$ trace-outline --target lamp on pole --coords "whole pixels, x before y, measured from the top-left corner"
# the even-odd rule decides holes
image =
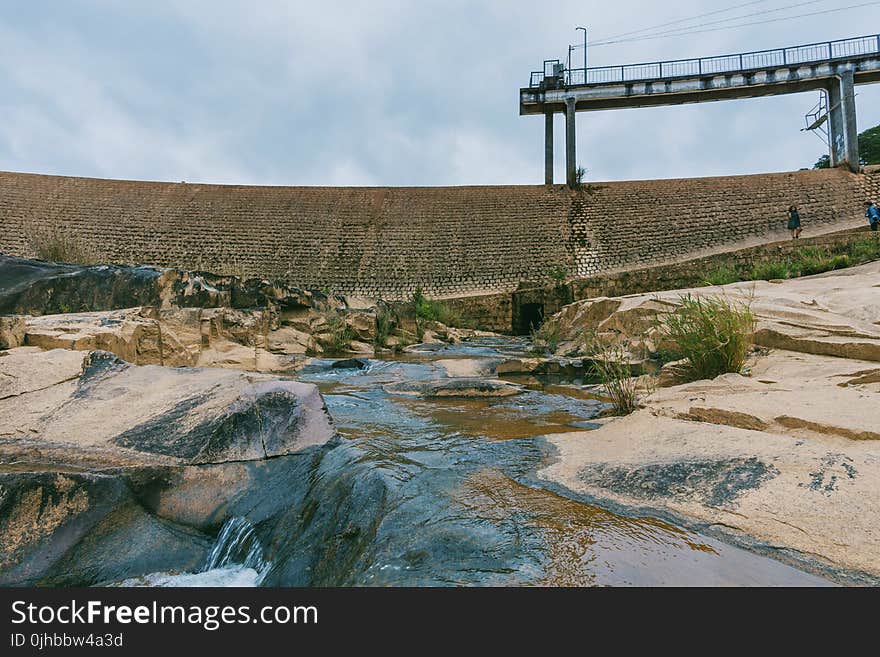
[[[583,30],[584,34],[584,56],[583,54],[584,63],[585,77],[584,82],[586,83],[587,56],[587,29],[584,27],[576,27],[576,30]]]

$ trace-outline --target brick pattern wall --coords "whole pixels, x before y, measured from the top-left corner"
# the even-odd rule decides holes
[[[862,216],[864,199],[876,191],[880,176],[855,175],[841,169],[747,176],[627,182],[589,186],[585,192],[586,201],[578,206],[572,234],[585,236],[577,253],[577,276],[582,277],[676,261],[686,255],[690,257],[730,249],[750,241],[773,241],[786,235],[787,209],[791,204],[798,204],[806,232],[835,226]]]
[[[515,186],[424,188],[326,188],[231,186],[103,180],[0,172],[0,252],[33,257],[32,235],[56,230],[89,245],[103,261],[125,264],[148,264],[279,279],[296,286],[396,300],[408,298],[418,285],[431,297],[461,297],[477,293],[514,291],[522,281],[544,281],[550,267],[561,265],[580,277],[679,260],[709,249],[733,248],[747,239],[774,237],[784,231],[788,203],[799,202],[806,223],[826,225],[861,216],[864,197],[877,194],[879,176],[864,176],[833,170],[752,176],[599,184],[574,193],[562,186]]]

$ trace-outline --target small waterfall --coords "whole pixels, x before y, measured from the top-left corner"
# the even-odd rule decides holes
[[[221,530],[214,546],[207,558],[203,571],[207,571],[237,565],[252,569],[257,572],[259,582],[267,572],[270,565],[264,558],[263,549],[253,526],[247,519],[240,517],[232,517],[226,521]]]

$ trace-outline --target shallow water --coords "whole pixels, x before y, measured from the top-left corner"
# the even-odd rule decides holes
[[[251,519],[261,534],[259,556],[251,543],[227,550],[237,539],[241,544],[250,524],[237,525],[237,538],[226,530],[213,553],[226,555],[206,565],[207,573],[182,575],[160,574],[146,578],[148,585],[192,585],[203,581],[221,585],[657,585],[821,585],[827,582],[776,561],[652,518],[624,516],[544,490],[533,474],[550,454],[542,435],[584,429],[606,407],[582,382],[531,378],[522,394],[510,397],[472,399],[403,397],[386,392],[385,386],[404,381],[440,379],[447,373],[441,362],[448,359],[498,359],[523,353],[523,341],[491,339],[450,348],[436,347],[388,361],[371,360],[365,370],[329,368],[333,361],[317,361],[296,378],[319,385],[343,441],[325,453],[305,485],[300,468],[287,473],[281,464],[267,474],[267,489],[289,491],[291,509],[257,512],[266,502],[239,504],[237,512]]]

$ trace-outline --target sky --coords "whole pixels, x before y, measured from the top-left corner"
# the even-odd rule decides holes
[[[662,29],[712,23],[701,29],[724,26],[720,19],[737,16],[745,23],[863,4],[868,0],[769,0],[747,3],[743,0],[658,2],[562,0],[416,0],[324,1],[287,0],[0,0],[0,170],[123,179],[278,185],[406,185],[538,184],[543,182],[543,117],[518,115],[518,93],[544,59],[565,57],[569,43],[580,43],[583,37],[574,27],[586,25],[590,42],[745,4],[741,8]],[[818,102],[818,92],[674,107],[580,113],[577,118],[578,159],[592,181],[728,175],[791,170],[811,166],[827,149],[815,135],[803,132],[804,114]],[[880,1],[856,9],[717,31],[589,47],[589,65],[600,66],[750,51],[880,33]],[[860,130],[880,124],[880,84],[857,87]],[[557,181],[564,180],[563,126],[557,118]]]

